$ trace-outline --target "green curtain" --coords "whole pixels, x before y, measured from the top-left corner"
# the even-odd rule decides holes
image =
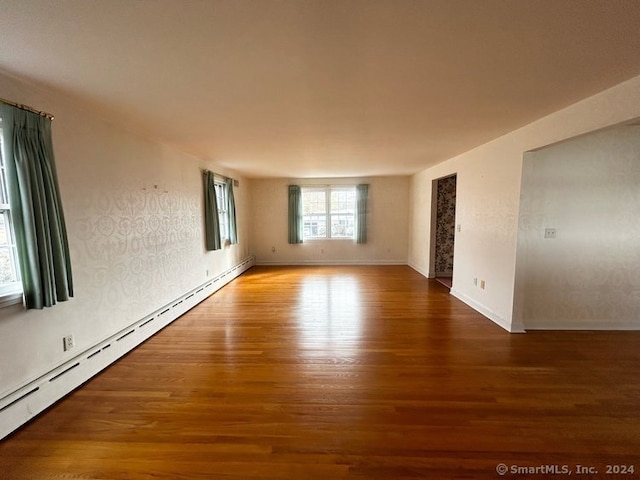
[[[12,219],[16,240],[26,307],[30,309],[40,309],[52,306],[73,296],[73,283],[67,235],[55,164],[51,132],[51,119],[5,104],[0,104],[0,111],[3,121],[3,156],[6,166],[6,174]]]
[[[227,191],[227,213],[228,217],[229,239],[231,244],[238,244],[237,235],[236,215],[235,202],[233,188],[233,179],[227,178],[225,182]]]
[[[302,214],[303,216],[301,187],[296,185],[289,185],[289,194],[288,198],[289,202],[288,213],[288,244],[298,244],[303,243],[303,225]]]
[[[209,171],[204,171],[204,194],[205,206],[204,210],[205,220],[205,243],[207,251],[219,250],[221,247],[220,228],[219,223],[217,201],[215,188],[214,173]]]
[[[356,186],[356,242],[359,244],[367,244],[367,208],[368,184],[360,184]]]

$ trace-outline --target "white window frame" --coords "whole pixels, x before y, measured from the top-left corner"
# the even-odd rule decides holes
[[[4,283],[0,283],[0,308],[6,306],[21,303],[23,290],[21,280],[17,249],[11,216],[6,179],[6,172],[5,165],[2,154],[2,119],[0,116],[0,215],[4,221],[7,239],[7,245],[0,245],[0,248],[8,250],[10,267],[14,281]]]
[[[217,204],[219,225],[221,244],[225,244],[230,239],[229,232],[228,205],[228,195],[226,182],[218,180],[213,181],[216,194],[216,200]]]
[[[316,186],[302,186],[301,189],[303,208],[303,241],[332,240],[346,240],[351,241],[355,240],[355,227],[356,189],[355,185],[320,185]],[[331,194],[338,191],[349,191],[353,192],[354,203],[353,204],[353,213],[336,212],[332,210]],[[304,214],[305,195],[314,192],[324,192],[325,200],[325,211],[317,213]],[[335,235],[332,231],[332,218],[338,216],[352,216],[353,231],[351,235]],[[306,233],[309,229],[309,225],[317,219],[311,217],[324,217],[325,228],[324,235],[310,235]]]

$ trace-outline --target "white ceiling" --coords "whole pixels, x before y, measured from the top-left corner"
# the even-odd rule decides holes
[[[565,106],[640,74],[640,0],[87,0],[0,0],[0,70],[43,83],[99,108],[103,116],[118,119],[134,129],[178,149],[252,176],[312,177],[411,174],[477,146]]]

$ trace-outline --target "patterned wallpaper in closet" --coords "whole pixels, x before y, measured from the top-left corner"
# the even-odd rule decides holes
[[[452,275],[453,271],[453,261],[455,230],[456,187],[456,186],[456,175],[440,179],[437,181],[437,209],[436,232],[436,254],[435,265],[436,275]]]

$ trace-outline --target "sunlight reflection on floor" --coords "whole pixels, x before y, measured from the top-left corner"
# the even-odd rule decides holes
[[[297,320],[299,327],[299,342],[301,347],[305,349],[321,348],[326,352],[332,350],[339,350],[344,354],[346,349],[354,349],[361,338],[363,325],[360,285],[357,278],[350,276],[312,276],[305,279],[300,290]]]

